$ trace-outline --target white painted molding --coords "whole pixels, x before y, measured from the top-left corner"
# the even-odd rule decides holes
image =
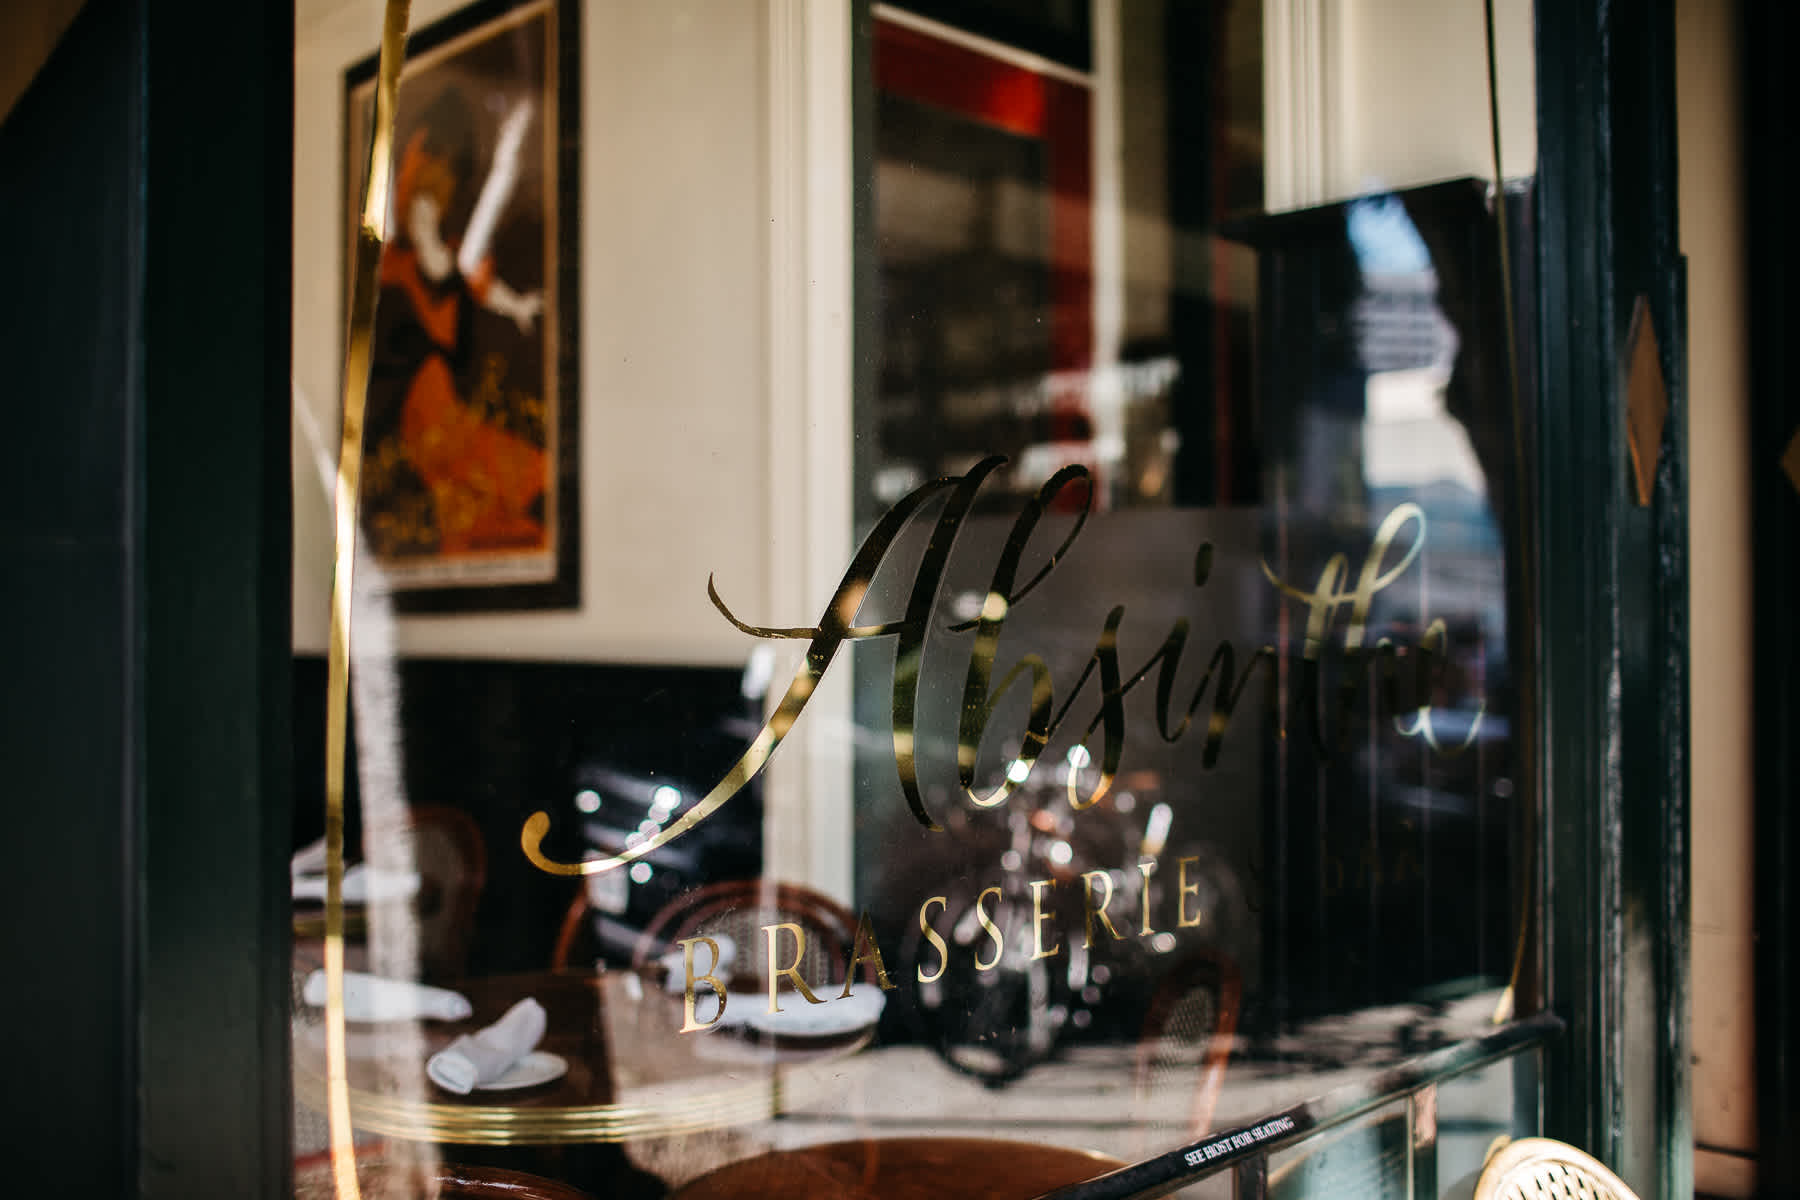
[[[1101,480],[1115,483],[1125,442],[1125,400],[1119,372],[1110,369],[1118,364],[1124,336],[1125,300],[1122,87],[1120,0],[1092,0],[1090,14],[1093,33],[1093,79],[1091,108],[1093,171],[1092,212],[1093,357],[1089,380],[1089,400],[1097,445],[1120,453],[1101,462]]]
[[[782,625],[811,625],[829,598],[851,554],[852,350],[852,275],[851,36],[848,6],[837,0],[767,0],[768,356],[767,509],[770,621]],[[848,654],[842,654],[764,776],[765,874],[810,886],[847,901],[852,894],[852,736]],[[770,688],[770,703],[778,701],[804,651],[804,642],[784,643]]]
[[[1329,172],[1328,104],[1333,82],[1327,25],[1329,0],[1263,0],[1263,78],[1265,165],[1265,207],[1274,212],[1316,204],[1324,200]]]

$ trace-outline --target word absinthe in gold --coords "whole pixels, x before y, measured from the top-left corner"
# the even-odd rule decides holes
[[[1075,464],[1057,471],[1025,504],[999,553],[977,618],[943,626],[944,634],[973,634],[960,706],[958,770],[961,795],[976,808],[996,808],[1030,779],[1045,748],[1097,675],[1099,706],[1079,738],[1084,747],[1098,733],[1100,772],[1084,794],[1072,769],[1066,783],[1070,806],[1079,812],[1098,803],[1112,787],[1125,748],[1125,697],[1154,674],[1154,717],[1159,736],[1171,743],[1183,736],[1213,689],[1202,764],[1211,769],[1240,703],[1258,674],[1273,675],[1279,655],[1271,644],[1257,647],[1242,665],[1230,639],[1220,639],[1183,712],[1171,702],[1192,628],[1185,617],[1176,620],[1158,649],[1133,673],[1121,665],[1117,638],[1127,610],[1118,604],[1107,614],[1089,659],[1058,707],[1051,669],[1041,654],[1025,653],[995,682],[997,649],[1009,611],[1041,585],[1076,545],[1092,509],[1092,481],[1086,468]],[[681,837],[742,791],[759,774],[800,716],[846,642],[896,638],[892,694],[892,745],[901,789],[913,817],[928,830],[942,831],[923,799],[915,756],[915,719],[922,687],[919,671],[951,553],[982,485],[1006,460],[994,456],[962,475],[929,481],[895,504],[863,540],[816,625],[793,627],[752,626],[732,613],[709,578],[708,598],[730,624],[756,639],[805,639],[808,651],[781,700],[740,758],[708,793],[664,828],[613,856],[569,863],[552,860],[541,851],[551,820],[542,810],[528,818],[520,837],[525,854],[540,870],[564,876],[612,871]],[[1474,743],[1479,715],[1458,747],[1439,744],[1429,701],[1447,653],[1447,629],[1442,619],[1430,621],[1416,645],[1404,646],[1385,636],[1368,646],[1368,617],[1375,597],[1406,573],[1425,546],[1425,513],[1414,503],[1401,503],[1382,520],[1355,575],[1345,554],[1332,554],[1310,589],[1286,582],[1263,562],[1262,572],[1278,593],[1305,608],[1305,643],[1287,691],[1314,745],[1327,756],[1349,742],[1352,711],[1376,672],[1374,695],[1402,735],[1420,738],[1439,753],[1454,754]],[[859,626],[860,608],[876,574],[909,524],[940,497],[940,508],[899,619]],[[1018,753],[999,782],[985,792],[976,787],[977,752],[1004,695],[1020,684],[1029,689],[1029,705]],[[1034,532],[1066,489],[1079,485],[1086,494],[1066,536],[1040,567],[1026,576],[1025,552]],[[1193,584],[1204,588],[1212,569],[1212,545],[1203,542],[1195,551]],[[1325,696],[1323,668],[1328,647],[1338,664],[1336,697]],[[1263,687],[1269,713],[1280,721],[1273,681]],[[1348,615],[1335,638],[1341,609]]]

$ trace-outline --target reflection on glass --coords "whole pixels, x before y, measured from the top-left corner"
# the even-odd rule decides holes
[[[434,514],[372,538],[356,604],[354,752],[348,804],[349,1088],[360,1162],[372,1172],[468,1166],[551,1178],[598,1195],[723,1195],[749,1178],[857,1181],[934,1170],[981,1195],[976,1170],[1045,1190],[1216,1136],[1267,1132],[1269,1190],[1285,1195],[1425,1193],[1459,1175],[1531,1086],[1510,1062],[1437,1084],[1307,1143],[1270,1117],[1490,1029],[1503,994],[1534,1010],[1529,950],[1519,958],[1529,834],[1525,728],[1522,437],[1494,193],[1479,166],[1376,180],[1352,197],[1305,184],[1294,33],[1259,5],[981,3],[876,7],[859,38],[868,142],[834,159],[808,88],[838,76],[803,32],[734,5],[623,6],[579,30],[580,51],[465,39],[512,8],[427,6],[455,47],[419,69],[524,75],[534,97],[565,64],[580,64],[580,120],[514,117],[513,93],[474,88],[467,122],[414,88],[384,329],[414,351],[392,360],[370,453],[407,443],[375,506]],[[544,552],[555,493],[556,336],[580,329],[580,561],[590,566],[579,608],[427,614],[384,599],[422,554],[483,556],[474,529]],[[496,490],[462,542],[444,536],[454,487],[426,471],[419,382],[465,348],[418,338],[434,293],[459,277],[456,330],[506,350],[515,377],[475,424],[496,435],[496,469],[524,446],[528,495]],[[299,1150],[319,1151],[318,864],[324,634],[301,606],[294,1039]],[[782,257],[795,194],[866,163],[854,259],[866,309]],[[369,52],[339,7],[301,4],[299,87],[355,105],[345,74]],[[297,204],[296,346],[324,346],[340,314],[329,236]],[[482,186],[512,161],[517,178],[486,241],[522,271],[474,327]],[[301,198],[336,205],[352,155],[298,106]],[[829,377],[791,355],[848,341],[866,365],[864,394],[776,395],[774,383]],[[547,167],[576,148],[585,194],[567,244],[546,234]],[[307,556],[328,510],[297,498],[300,588],[327,583]],[[1320,154],[1340,177],[1359,151],[1344,113]],[[583,258],[580,323],[560,268],[538,252]],[[451,407],[474,405],[480,372],[432,393]],[[1182,1195],[1227,1195],[1234,1158]],[[1486,151],[1485,124],[1437,139]],[[1395,1],[1379,45],[1419,7]]]
[[[1412,1193],[1412,1132],[1404,1100],[1292,1150],[1277,1152],[1269,1157],[1268,1194],[1271,1198],[1322,1196],[1406,1196]]]
[[[1438,1087],[1437,1130],[1438,1173],[1446,1194],[1455,1194],[1459,1185],[1468,1195],[1491,1149],[1499,1139],[1515,1139],[1538,1134],[1535,1112],[1535,1073],[1531,1056],[1504,1061],[1447,1081]],[[1522,1104],[1522,1098],[1534,1098]]]

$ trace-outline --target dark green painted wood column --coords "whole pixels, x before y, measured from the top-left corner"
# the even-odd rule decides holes
[[[1540,175],[1539,230],[1538,647],[1544,813],[1545,979],[1548,1003],[1569,1021],[1568,1033],[1549,1057],[1545,1099],[1548,1132],[1598,1153],[1647,1196],[1691,1195],[1691,1127],[1688,1091],[1688,937],[1686,727],[1686,503],[1682,269],[1676,242],[1672,5],[1666,0],[1637,5],[1561,0],[1537,5]],[[1627,445],[1626,391],[1631,316],[1640,296],[1654,320],[1669,402],[1649,504],[1638,502]]]
[[[141,360],[141,774],[142,968],[141,1197],[274,1195],[283,1192],[291,1159],[286,864],[290,846],[289,726],[291,475],[289,450],[293,15],[291,3],[229,0],[138,0],[144,51],[144,207]]]
[[[0,479],[0,550],[8,560],[0,617],[14,650],[4,689],[8,869],[0,875],[7,985],[0,991],[9,1073],[0,1115],[9,1191],[120,1198],[291,1195],[286,1035],[287,669],[289,654],[288,374],[293,9],[291,5],[200,0],[91,0],[0,132],[0,225],[9,277],[0,338],[12,450]]]
[[[7,965],[0,1010],[11,1082],[0,1088],[0,1135],[11,1189],[27,1194],[130,1196],[136,1156],[135,757],[138,751],[134,659],[139,643],[134,573],[132,395],[138,313],[136,236],[140,224],[133,31],[124,5],[108,8],[96,0],[71,29],[0,130],[0,247],[9,280],[0,309],[0,350],[9,454],[0,476],[0,624],[7,646],[0,739],[6,868],[0,875],[0,961]]]

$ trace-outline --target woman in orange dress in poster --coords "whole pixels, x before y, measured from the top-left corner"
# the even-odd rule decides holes
[[[389,309],[378,372],[401,391],[397,425],[373,434],[391,436],[407,466],[429,492],[431,537],[417,528],[397,540],[445,556],[489,550],[547,547],[541,504],[548,484],[546,448],[488,419],[461,391],[468,376],[473,309],[477,305],[512,320],[524,337],[530,335],[543,306],[540,292],[516,292],[497,276],[487,245],[516,180],[519,149],[531,114],[528,104],[514,107],[503,122],[490,173],[458,245],[443,238],[442,221],[472,163],[473,132],[466,107],[454,92],[446,90],[430,108],[402,151],[394,195],[399,232],[381,261],[382,305]]]

